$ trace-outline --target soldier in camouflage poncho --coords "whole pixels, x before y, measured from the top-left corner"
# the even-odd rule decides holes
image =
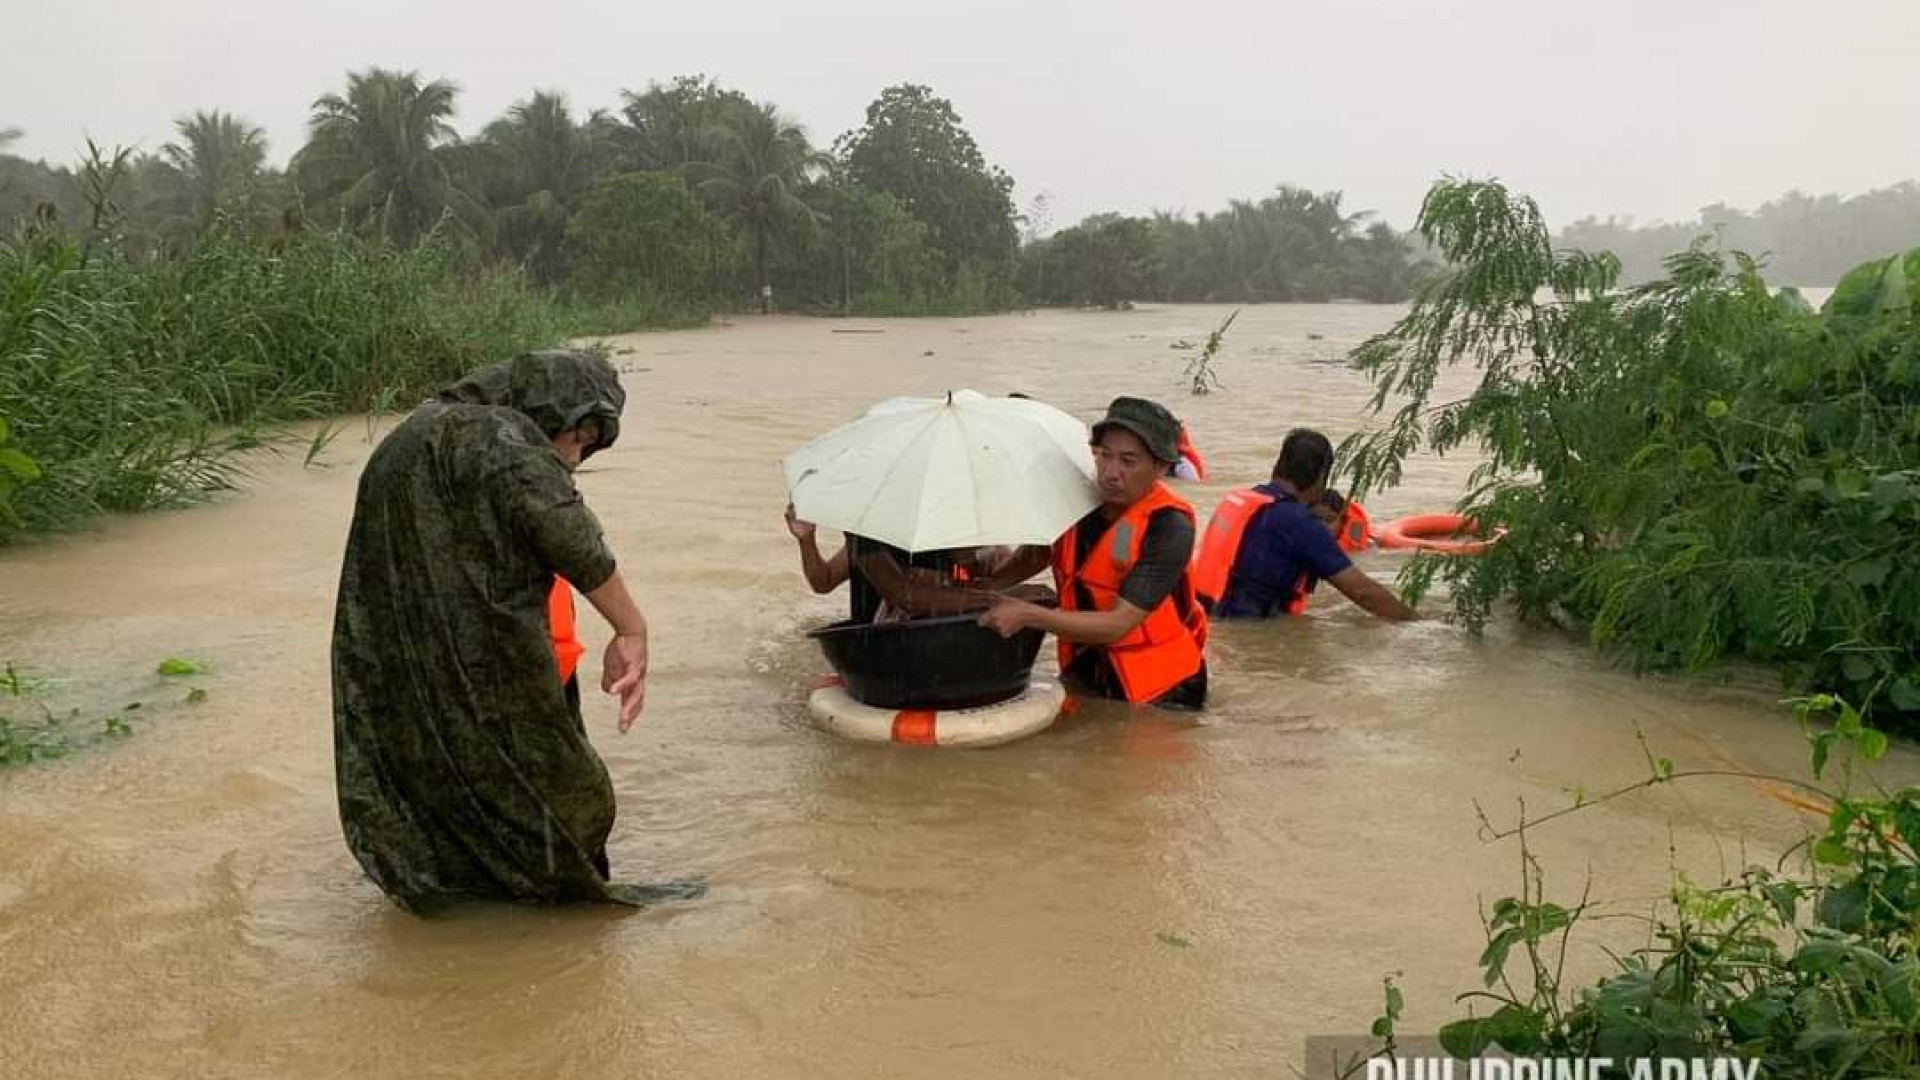
[[[556,574],[571,582],[615,626],[602,687],[620,694],[623,732],[640,708],[646,661],[646,623],[625,590],[597,522],[575,489],[570,470],[579,460],[614,443],[625,394],[606,360],[578,352],[545,352],[483,369],[426,402],[384,440],[364,467],[340,582],[332,642],[337,795],[347,844],[369,876],[404,909],[424,913],[463,899],[636,902],[638,890],[609,884],[605,845],[616,812],[611,782],[555,672],[545,601]]]

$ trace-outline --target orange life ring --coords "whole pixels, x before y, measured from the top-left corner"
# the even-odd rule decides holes
[[[1067,696],[1059,683],[1031,682],[1023,692],[1008,701],[976,708],[940,711],[880,708],[857,702],[845,691],[843,681],[834,676],[821,681],[809,696],[808,707],[817,727],[859,741],[954,747],[988,747],[1014,741],[1044,729],[1066,712]]]
[[[1497,530],[1484,539],[1457,540],[1450,538],[1463,534],[1479,537],[1480,531],[1477,523],[1457,513],[1438,513],[1409,515],[1390,522],[1376,535],[1379,546],[1386,549],[1412,549],[1450,555],[1475,555],[1483,553],[1504,534],[1504,530]]]

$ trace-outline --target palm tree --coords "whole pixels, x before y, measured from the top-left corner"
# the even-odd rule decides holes
[[[680,76],[668,84],[651,83],[645,92],[622,91],[624,102],[621,112],[625,122],[611,132],[627,169],[639,170],[671,170],[716,157],[713,135],[757,110],[753,103],[738,91],[727,89],[706,75]]]
[[[570,217],[582,197],[599,176],[608,154],[604,139],[609,117],[597,111],[584,126],[573,123],[564,96],[553,92],[536,92],[530,99],[514,104],[503,118],[486,127],[484,141],[495,150],[502,183],[499,218],[501,241],[516,258],[525,261],[537,279],[551,283],[561,275],[564,237]]]
[[[783,118],[771,104],[765,104],[743,114],[732,123],[711,133],[710,145],[715,148],[714,161],[689,163],[686,175],[698,193],[750,236],[763,315],[770,310],[771,287],[766,270],[769,242],[779,232],[809,232],[825,219],[800,196],[805,184],[824,169],[825,158],[809,146],[802,127]]]
[[[346,95],[325,95],[314,102],[309,144],[298,154],[293,166],[313,194],[336,199],[356,224],[376,226],[383,235],[402,245],[414,242],[445,218],[476,232],[485,226],[485,212],[475,200],[454,183],[441,150],[457,139],[450,122],[457,88],[446,79],[422,83],[417,73],[373,69],[349,74]]]
[[[526,193],[546,191],[567,199],[591,186],[597,169],[596,148],[588,128],[573,123],[564,94],[537,90],[530,99],[513,104],[503,118],[488,125],[483,137],[504,150],[514,185]],[[604,122],[604,114],[597,114],[588,124]]]
[[[175,121],[180,141],[166,143],[161,150],[166,161],[181,173],[187,186],[191,216],[196,230],[204,231],[222,210],[236,210],[245,217],[259,180],[268,148],[264,132],[227,113],[215,109]]]

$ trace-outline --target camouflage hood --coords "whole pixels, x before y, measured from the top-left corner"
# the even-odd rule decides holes
[[[482,368],[436,394],[437,401],[509,408],[530,418],[551,439],[576,428],[589,419],[598,420],[602,433],[599,441],[584,451],[583,458],[614,444],[625,399],[615,368],[602,357],[580,350],[546,350],[523,354],[511,360]]]

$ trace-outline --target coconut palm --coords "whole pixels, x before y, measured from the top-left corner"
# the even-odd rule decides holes
[[[714,150],[713,161],[688,163],[685,173],[696,191],[723,216],[733,220],[750,240],[763,315],[770,309],[771,286],[767,272],[768,249],[775,236],[810,234],[825,218],[801,197],[807,183],[824,170],[824,157],[811,148],[801,127],[783,118],[772,104],[765,104],[739,115],[734,121],[712,132],[707,142]]]
[[[249,217],[266,156],[267,144],[264,132],[227,113],[215,110],[199,112],[175,122],[180,141],[166,143],[162,149],[163,158],[181,174],[190,204],[188,212],[196,230],[205,230],[222,210]]]
[[[525,262],[538,279],[551,283],[563,273],[563,245],[569,219],[609,159],[604,139],[609,118],[598,111],[583,125],[574,124],[563,95],[537,91],[530,99],[514,104],[503,118],[487,126],[483,140],[491,150],[490,165],[498,173],[489,190],[500,210],[497,216],[500,243],[512,256]]]
[[[717,153],[713,136],[757,110],[755,105],[738,91],[725,88],[706,75],[680,76],[668,84],[652,83],[645,92],[623,91],[623,121],[611,133],[625,168],[639,170],[678,170],[692,162],[713,160]]]
[[[457,87],[446,79],[422,83],[416,73],[373,68],[349,75],[346,95],[328,94],[314,101],[309,142],[296,158],[293,168],[310,195],[335,200],[354,224],[372,227],[398,244],[412,244],[445,219],[472,233],[486,230],[484,208],[454,182],[441,151],[457,139],[451,124]]]

